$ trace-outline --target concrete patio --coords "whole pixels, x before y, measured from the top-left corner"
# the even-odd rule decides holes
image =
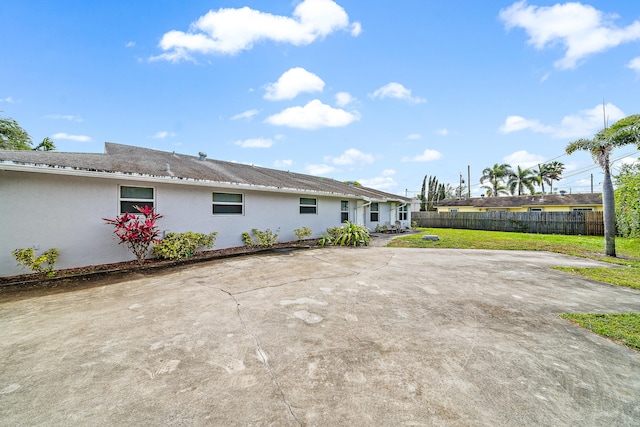
[[[552,270],[550,265],[599,266],[598,262],[549,253],[508,251],[468,251],[370,247],[296,250],[211,261],[153,275],[101,282],[85,288],[0,293],[0,425],[195,425],[282,426],[555,425],[638,425],[640,421],[640,355],[558,318],[562,312],[640,312],[640,293]]]

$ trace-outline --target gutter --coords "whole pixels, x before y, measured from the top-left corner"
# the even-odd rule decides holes
[[[291,194],[301,194],[342,198],[354,198],[371,202],[369,197],[356,194],[329,192],[291,188],[229,182],[222,182],[170,176],[162,176],[100,170],[93,170],[74,168],[70,167],[28,163],[19,163],[0,160],[0,171],[4,170],[17,172],[38,173],[104,179],[110,179],[154,183],[186,185],[203,187],[242,190],[247,190]]]

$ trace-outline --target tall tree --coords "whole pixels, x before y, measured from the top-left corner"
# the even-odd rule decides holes
[[[420,204],[420,211],[426,211],[427,198],[426,195],[427,176],[425,175],[423,179],[421,191],[419,198],[421,203]]]
[[[30,135],[12,118],[8,118],[0,117],[0,149],[5,150],[34,150],[51,151],[56,149],[54,142],[49,137],[45,137],[41,143],[33,149],[32,146],[32,140]]]
[[[622,119],[610,127],[606,127],[597,133],[590,139],[582,138],[567,144],[566,151],[569,155],[579,150],[590,152],[595,163],[601,167],[604,173],[603,186],[603,199],[605,246],[605,255],[616,257],[615,241],[616,225],[614,192],[611,175],[610,153],[616,148],[631,144],[636,144],[640,150],[640,113]]]
[[[560,180],[562,174],[565,168],[564,164],[558,161],[555,161],[544,164],[543,169],[544,167],[544,177],[546,181],[550,186],[550,193],[553,194],[553,182]]]
[[[534,194],[535,190],[534,184],[537,183],[537,178],[533,171],[529,169],[524,169],[523,170],[521,166],[517,166],[517,168],[509,178],[508,183],[508,187],[510,194],[515,195],[517,192],[517,195],[521,195],[525,194],[525,190],[528,190],[530,194]]]
[[[510,165],[506,164],[496,164],[492,167],[488,167],[483,170],[480,180],[481,185],[488,181],[488,185],[483,185],[482,188],[486,188],[488,196],[498,196],[501,194],[508,194],[507,187],[504,180],[508,180],[513,174],[513,172]]]
[[[623,237],[640,238],[640,163],[636,163],[631,165],[623,165],[619,173],[615,178],[616,187],[615,191],[617,234]]]
[[[30,135],[12,118],[8,118],[0,117],[0,149],[7,150],[30,150],[32,143]]]

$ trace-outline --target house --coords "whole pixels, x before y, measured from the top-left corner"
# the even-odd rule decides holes
[[[346,220],[374,229],[378,225],[394,224],[398,220],[404,228],[411,225],[410,199],[369,188],[348,185],[332,179],[230,162],[207,159],[204,153],[192,156],[106,142],[104,153],[78,153],[0,150],[0,276],[9,276],[26,272],[16,262],[11,253],[13,249],[34,247],[37,253],[52,248],[60,248],[56,268],[67,268],[132,260],[134,256],[113,237],[113,227],[104,224],[103,220],[132,210],[134,205],[151,205],[163,216],[157,224],[165,232],[218,232],[215,249],[243,246],[242,232],[269,229],[279,234],[279,242],[296,241],[293,230],[308,226],[318,238],[329,227],[339,226]]]
[[[478,212],[497,211],[520,212],[559,212],[582,211],[603,211],[603,205],[601,193],[567,194],[561,194],[530,195],[516,196],[482,197],[463,199],[445,199],[438,202],[435,206],[438,212]]]

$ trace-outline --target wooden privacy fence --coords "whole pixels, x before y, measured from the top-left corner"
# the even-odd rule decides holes
[[[492,231],[520,232],[544,234],[584,235],[593,235],[600,236],[604,235],[603,213],[595,211],[547,212],[508,212],[504,211],[440,213],[418,211],[420,212],[412,212],[412,221],[416,221],[419,227],[436,228],[470,229]]]

